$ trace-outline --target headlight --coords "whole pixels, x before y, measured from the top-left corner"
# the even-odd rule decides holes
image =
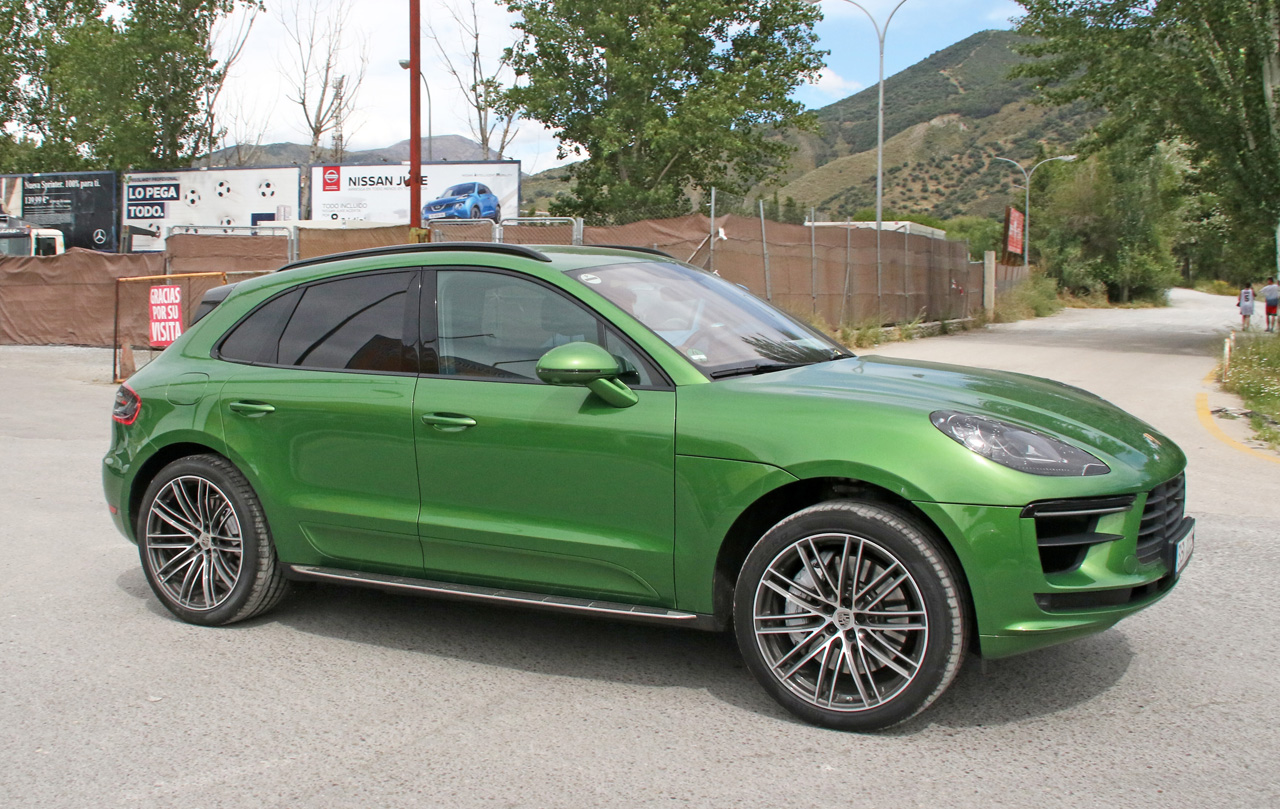
[[[1091,454],[1054,438],[1014,425],[977,416],[951,411],[936,411],[930,415],[930,420],[939,430],[970,450],[997,463],[1019,471],[1042,476],[1088,476],[1106,474],[1111,471],[1106,464]]]

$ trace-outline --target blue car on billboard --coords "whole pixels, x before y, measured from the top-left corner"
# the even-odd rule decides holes
[[[502,216],[498,198],[486,185],[476,182],[468,182],[455,185],[447,189],[441,197],[426,203],[423,207],[422,216],[423,220],[432,220],[448,218],[468,218],[472,219],[485,218],[498,222]]]

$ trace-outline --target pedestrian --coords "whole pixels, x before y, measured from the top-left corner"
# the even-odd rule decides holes
[[[1242,318],[1242,330],[1248,330],[1249,328],[1254,308],[1254,292],[1251,283],[1244,284],[1239,292],[1237,304]]]
[[[1268,277],[1267,283],[1261,290],[1261,294],[1264,300],[1266,319],[1266,331],[1275,333],[1279,327],[1277,310],[1280,305],[1280,286],[1278,286],[1274,277]]]

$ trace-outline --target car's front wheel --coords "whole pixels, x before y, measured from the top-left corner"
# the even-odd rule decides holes
[[[738,643],[748,667],[775,699],[796,716],[815,724],[840,730],[871,731],[901,722],[924,710],[947,688],[962,664],[966,630],[962,584],[930,532],[897,510],[877,504],[844,500],[820,503],[786,518],[765,534],[746,558],[735,589],[734,620]]]
[[[168,464],[151,482],[144,495],[136,526],[141,563],[148,583],[163,605],[184,621],[205,625],[222,625],[250,618],[274,607],[285,594],[289,583],[282,575],[260,501],[243,475],[226,459],[212,454],[186,457]]]

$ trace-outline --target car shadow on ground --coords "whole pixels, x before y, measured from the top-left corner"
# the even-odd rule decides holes
[[[245,628],[275,624],[312,635],[438,658],[448,658],[525,672],[631,685],[704,690],[717,699],[753,714],[798,723],[769,697],[743,665],[732,634],[643,625],[469,603],[410,597],[356,588],[309,583],[296,587],[278,609],[240,625]],[[1133,655],[1123,633],[1114,629],[1099,636],[1005,660],[984,662],[971,657],[948,691],[924,715],[890,732],[896,735],[912,735],[935,725],[958,728],[1000,725],[1058,713],[1097,697],[1121,680]],[[118,587],[131,595],[148,600],[149,613],[176,621],[153,597],[139,569],[135,568],[117,578]]]

